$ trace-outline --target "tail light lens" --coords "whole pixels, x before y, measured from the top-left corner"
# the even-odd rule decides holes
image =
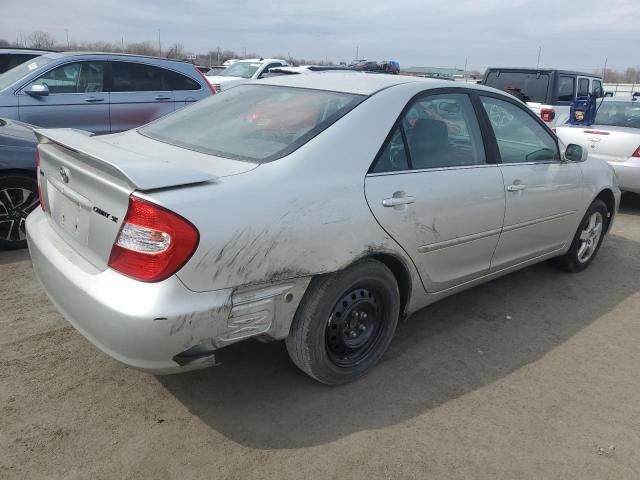
[[[113,269],[134,279],[146,282],[159,282],[176,273],[192,256],[199,242],[199,233],[195,226],[182,217],[162,207],[131,195],[127,213],[111,253],[108,264]]]
[[[213,85],[211,84],[202,71],[200,71],[194,64],[194,68],[203,79],[206,84],[207,85],[208,85],[211,90],[213,94],[216,94],[217,92]]]
[[[544,122],[550,122],[554,120],[555,118],[555,112],[553,109],[549,108],[545,108],[541,109],[540,114],[541,117]]]
[[[640,145],[634,152],[631,157],[640,158]]]
[[[38,149],[36,147],[36,168],[37,186],[37,190],[40,206],[44,212],[46,211],[44,203],[42,194],[41,181],[41,176],[42,176],[40,164],[40,157]]]

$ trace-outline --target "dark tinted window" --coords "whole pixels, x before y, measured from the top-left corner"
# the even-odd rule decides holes
[[[113,84],[112,91],[117,92],[144,91],[197,90],[201,88],[199,84],[193,80],[181,74],[162,68],[144,64],[128,62],[113,62]]]
[[[599,80],[593,80],[592,85],[593,83],[593,93],[595,94],[597,89],[599,89],[599,91],[600,95],[598,96],[599,98],[604,96],[604,93],[602,89],[602,82]]]
[[[4,72],[13,68],[29,60],[38,56],[33,54],[2,54],[0,57],[0,73],[4,73]]]
[[[356,106],[365,97],[357,95],[309,89],[263,85],[240,85],[201,101],[188,108],[178,111],[159,120],[140,130],[144,134],[160,141],[201,152],[223,157],[260,162],[275,160],[300,147]]]
[[[77,62],[63,65],[55,68],[39,77],[33,84],[40,85],[47,85],[51,94],[81,93],[100,92],[105,91],[104,86],[104,62]]]
[[[573,101],[574,97],[575,89],[575,78],[570,76],[561,75],[558,79],[558,83],[556,99],[558,101],[564,101],[569,102]]]
[[[559,160],[559,152],[555,139],[540,125],[538,121],[522,108],[505,101],[489,97],[481,97],[482,103],[489,117],[491,125],[497,140],[502,163],[544,162]]]
[[[409,166],[401,131],[399,127],[396,127],[394,132],[385,148],[380,154],[372,170],[373,173],[390,172],[408,170]]]
[[[489,71],[484,84],[510,93],[521,100],[527,102],[537,102],[546,103],[547,93],[549,86],[549,74],[535,71],[523,71],[513,72],[494,70],[496,71]]]
[[[589,79],[584,78],[580,78],[578,81],[578,92],[577,96],[587,96],[589,93]]]

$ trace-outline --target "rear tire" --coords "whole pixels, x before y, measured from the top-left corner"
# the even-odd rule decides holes
[[[21,249],[27,247],[25,222],[28,214],[36,208],[39,204],[36,180],[33,178],[21,175],[8,175],[4,176],[0,176],[0,250]]]
[[[320,382],[327,384],[343,384],[356,380],[368,372],[378,361],[389,346],[397,325],[400,311],[399,290],[394,274],[383,264],[373,259],[365,259],[343,271],[314,278],[298,308],[286,344],[291,359],[300,369]]]
[[[596,256],[603,241],[609,219],[609,213],[606,205],[601,199],[596,199],[589,207],[578,228],[575,234],[570,248],[566,254],[556,259],[555,262],[560,268],[572,273],[583,271],[589,266]]]

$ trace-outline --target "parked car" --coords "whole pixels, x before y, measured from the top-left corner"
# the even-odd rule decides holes
[[[49,50],[44,50],[20,48],[2,48],[0,51],[0,74],[5,72],[27,61],[42,55],[53,52]]]
[[[332,384],[350,382],[367,372],[387,350],[399,319],[443,297],[551,257],[570,272],[583,271],[592,262],[618,208],[620,194],[612,168],[577,145],[562,146],[553,132],[523,104],[508,94],[481,86],[390,75],[364,75],[356,72],[281,76],[240,85],[144,127],[116,135],[91,137],[73,130],[37,130],[42,205],[27,218],[27,233],[34,268],[50,298],[71,324],[99,348],[128,365],[160,373],[182,371],[213,364],[216,350],[245,339],[284,340],[295,365],[322,383]]]
[[[272,68],[280,67],[288,65],[286,61],[278,59],[266,59],[260,58],[258,59],[250,59],[238,61],[229,66],[217,76],[207,76],[207,80],[213,85],[214,89],[218,92],[243,83],[246,83],[252,80],[263,78],[266,73]]]
[[[68,127],[81,129],[100,134],[122,131],[139,126],[212,94],[213,90],[200,72],[190,63],[151,57],[119,54],[87,53],[50,53],[31,60],[0,75],[0,117],[14,119],[42,127]]]
[[[299,66],[289,66],[275,67],[262,74],[263,78],[282,75],[291,75],[333,71],[349,71],[353,70],[344,66],[329,66],[307,65],[303,65]]]
[[[580,96],[595,94],[599,98],[604,96],[601,76],[580,72],[550,69],[502,68],[488,68],[483,78],[482,84],[508,92],[527,104],[548,126],[553,127],[566,123],[569,118],[570,103]]]
[[[591,157],[598,158],[608,162],[615,170],[619,181],[621,190],[640,194],[640,97],[618,96],[604,98],[597,111],[594,124],[590,126],[564,125],[557,127],[556,132],[560,139],[566,143],[573,143],[581,145],[588,150]]]
[[[35,158],[37,141],[31,126],[12,120],[0,119],[0,250],[22,248],[26,247],[26,239],[25,222],[28,215],[38,204],[38,196],[36,184],[36,162]]]
[[[213,66],[209,68],[209,69],[205,74],[205,76],[209,77],[210,76],[216,76],[223,72],[227,67],[225,66]]]

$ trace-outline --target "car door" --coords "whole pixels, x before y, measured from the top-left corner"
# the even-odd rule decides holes
[[[117,132],[132,129],[147,123],[175,110],[174,96],[164,69],[144,63],[129,61],[114,61],[112,63],[110,103],[111,132]]]
[[[503,221],[505,196],[502,176],[498,166],[491,163],[485,151],[482,135],[470,97],[459,89],[446,89],[433,94],[427,92],[410,103],[390,134],[365,180],[365,194],[371,210],[379,223],[402,247],[411,257],[419,270],[425,289],[430,292],[438,292],[481,276],[489,271],[492,256],[498,241]]]
[[[75,128],[89,131],[99,134],[110,133],[109,106],[109,94],[106,87],[105,74],[107,62],[99,61],[82,61],[62,64],[49,70],[22,88],[18,94],[19,112],[20,121],[47,128]],[[49,94],[35,96],[27,93],[33,85],[47,85]]]
[[[168,77],[168,82],[174,97],[175,107],[176,110],[195,102],[200,99],[211,94],[210,88],[202,85],[193,79],[181,73],[166,69],[164,74]]]
[[[562,161],[556,137],[524,106],[513,100],[487,94],[479,97],[486,114],[486,118],[495,136],[502,174],[505,182],[506,204],[503,230],[492,263],[492,271],[499,270],[548,253],[561,250],[571,240],[580,216],[582,188],[582,171],[578,163]]]
[[[281,62],[273,62],[263,66],[263,67],[258,73],[256,77],[257,79],[263,78],[263,74],[267,73],[271,68],[275,68],[283,66]]]

